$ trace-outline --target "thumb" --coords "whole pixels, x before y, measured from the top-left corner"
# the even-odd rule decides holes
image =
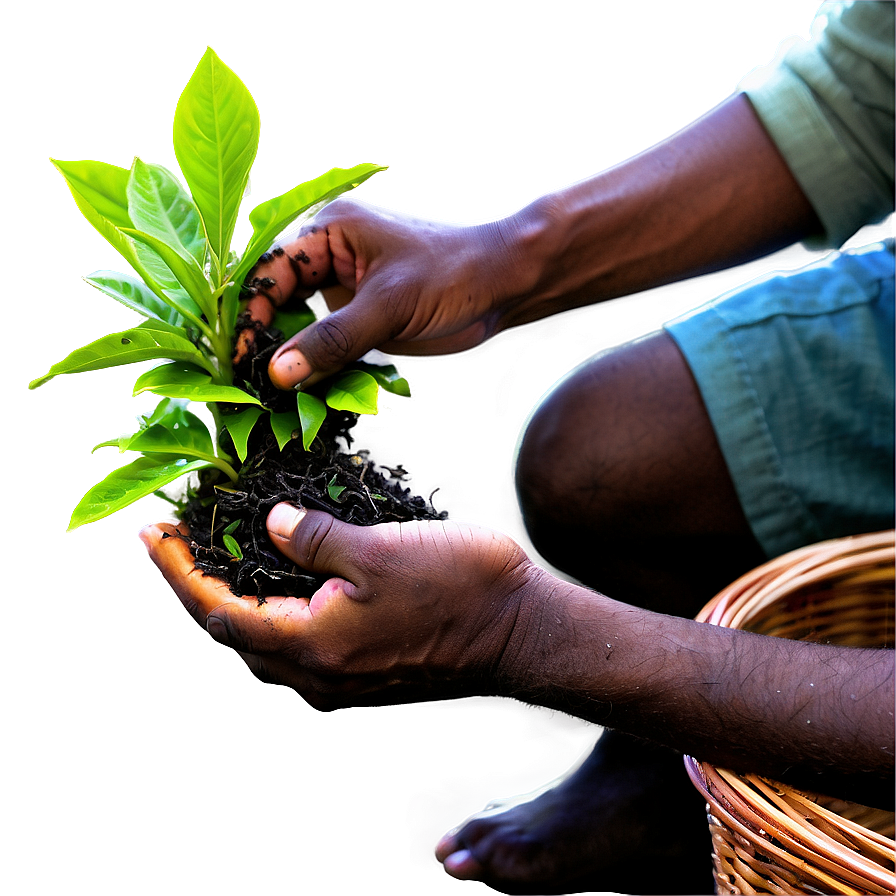
[[[380,347],[392,338],[396,328],[386,311],[386,305],[373,300],[371,289],[361,289],[349,303],[316,322],[311,324],[283,344],[274,355],[269,365],[269,376],[276,387],[283,389],[295,388],[300,385],[305,388],[340,370],[347,364],[361,357],[372,349]]]
[[[358,560],[370,535],[370,529],[345,523],[322,511],[309,511],[282,501],[270,511],[267,520],[268,532],[276,548],[306,571],[336,576],[357,583],[360,570]]]

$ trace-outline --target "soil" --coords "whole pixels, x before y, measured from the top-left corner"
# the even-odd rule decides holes
[[[227,582],[236,596],[255,595],[260,602],[272,595],[310,596],[327,578],[303,571],[276,550],[267,535],[266,516],[275,504],[285,500],[309,509],[323,510],[343,521],[365,526],[386,522],[445,519],[448,512],[435,510],[431,500],[416,496],[402,484],[407,473],[401,465],[377,467],[366,450],[352,451],[352,430],[358,414],[331,411],[309,451],[305,451],[298,433],[281,451],[265,416],[257,423],[250,438],[248,458],[241,467],[238,485],[220,479],[216,471],[206,471],[182,511],[182,520],[190,529],[189,541],[199,569]],[[295,408],[295,394],[274,388],[267,376],[267,362],[283,340],[281,333],[241,320],[240,329],[250,326],[255,330],[254,349],[235,369],[235,383],[242,381],[271,411]],[[243,554],[240,560],[224,547],[224,531],[237,520],[241,520],[233,534]]]

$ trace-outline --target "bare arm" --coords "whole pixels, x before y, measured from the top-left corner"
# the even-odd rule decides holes
[[[143,533],[151,555],[192,615],[217,640],[235,649],[262,680],[289,686],[319,709],[440,699],[480,694],[505,695],[556,709],[657,741],[704,759],[868,803],[892,799],[894,651],[834,647],[781,640],[649,612],[559,580],[533,564],[513,541],[494,532],[448,522],[354,527],[312,510],[303,515],[280,504],[267,523],[275,545],[302,567],[334,576],[311,599],[270,599],[263,605],[231,595],[226,586],[197,572],[186,544],[153,528]]]
[[[608,171],[538,200],[511,217],[486,225],[457,227],[409,219],[342,200],[334,202],[279,253],[261,264],[256,273],[270,282],[249,305],[253,316],[268,323],[275,306],[322,288],[332,312],[325,320],[297,335],[272,362],[272,378],[285,389],[301,381],[309,384],[374,348],[405,354],[447,353],[470,348],[502,329],[561,312],[743,262],[818,232],[821,224],[744,96],[738,94],[666,141]]]
[[[507,300],[502,322],[507,327],[570,308],[631,293],[744,262],[789,245],[821,230],[818,219],[744,95],[736,95],[674,136],[614,168],[539,201],[507,223],[511,229],[518,226],[524,254],[534,257],[534,285],[526,295]]]
[[[894,658],[893,650],[859,649],[773,638],[655,613],[622,604],[586,589],[549,579],[538,583],[527,597],[504,661],[509,691],[515,696],[657,741],[722,766],[765,774],[809,789],[840,794],[871,805],[893,804]]]

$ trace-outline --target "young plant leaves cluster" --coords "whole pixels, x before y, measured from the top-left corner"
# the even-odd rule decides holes
[[[259,140],[259,113],[250,92],[209,47],[178,100],[174,122],[174,152],[187,188],[166,168],[135,158],[130,170],[98,161],[52,161],[64,178],[82,214],[128,263],[135,274],[98,271],[85,278],[89,284],[145,318],[130,329],[104,336],[72,352],[29,385],[34,389],[56,376],[149,361],[165,361],[139,375],[133,393],[149,392],[163,398],[151,414],[140,419],[136,433],[99,443],[139,454],[136,460],[114,471],[85,495],[72,514],[70,529],[102,518],[192,472],[213,467],[225,478],[236,483],[240,461],[245,461],[250,432],[266,416],[281,448],[299,431],[308,451],[330,408],[365,414],[376,413],[379,387],[407,396],[407,384],[393,368],[360,363],[335,378],[323,396],[297,393],[295,412],[270,412],[253,393],[234,380],[231,355],[243,281],[279,233],[303,215],[362,183],[383,168],[370,164],[332,170],[259,205],[248,214],[253,233],[241,255],[232,250],[231,243]],[[218,436],[227,431],[238,457],[228,455],[201,420],[185,408],[190,400],[208,404]],[[289,336],[315,318],[308,308],[277,317]],[[236,556],[235,526],[224,534],[228,549]]]

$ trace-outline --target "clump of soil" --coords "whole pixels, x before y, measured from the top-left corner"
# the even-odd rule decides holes
[[[309,451],[304,450],[299,432],[281,451],[265,417],[258,422],[250,437],[248,458],[241,468],[238,485],[220,480],[214,471],[204,471],[199,485],[182,510],[182,520],[190,529],[189,541],[199,569],[228,583],[235,596],[257,595],[260,602],[272,595],[310,596],[326,579],[303,571],[277,551],[267,535],[266,520],[269,511],[280,501],[289,501],[306,508],[323,510],[343,521],[365,526],[394,521],[445,519],[447,512],[435,510],[430,500],[414,495],[402,484],[407,473],[401,466],[377,468],[366,450],[352,451],[351,430],[358,418],[357,414],[331,411]],[[275,389],[267,377],[267,362],[282,342],[282,334],[243,320],[241,326],[255,329],[254,350],[235,367],[235,382],[240,381],[273,411],[295,408],[294,394]],[[241,521],[232,533],[243,554],[237,559],[224,545],[224,532],[237,520]]]

